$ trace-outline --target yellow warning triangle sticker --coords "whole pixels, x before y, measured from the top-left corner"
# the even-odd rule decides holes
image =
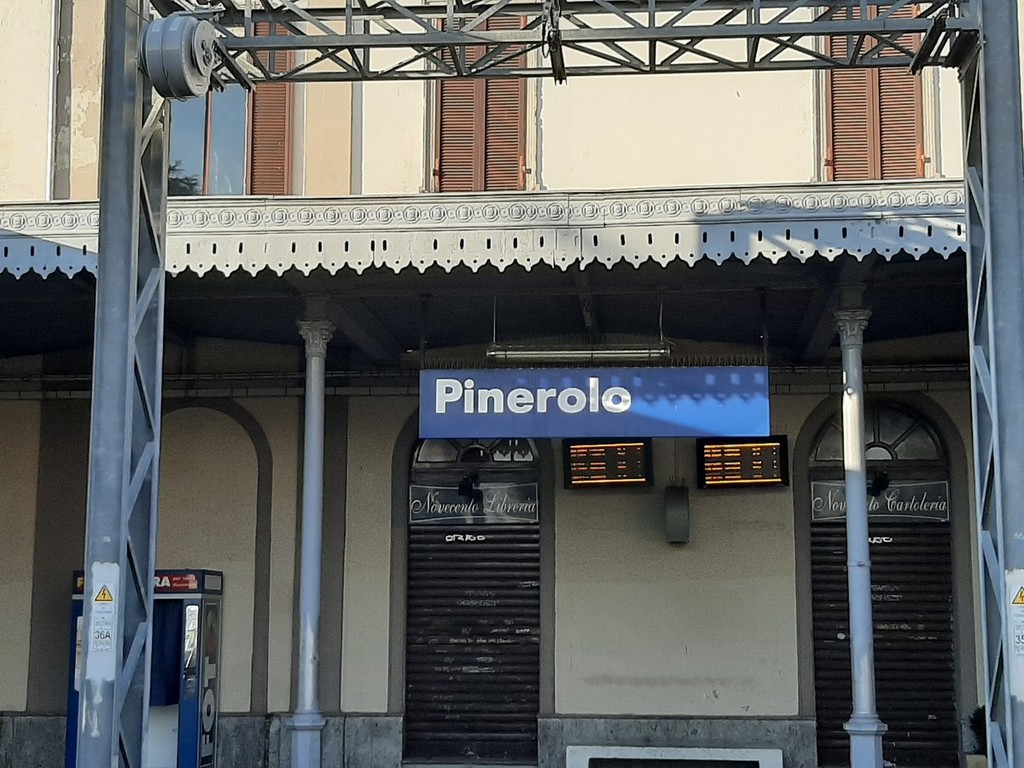
[[[1012,605],[1024,606],[1024,587],[1021,587],[1012,601]]]
[[[97,594],[94,601],[97,602],[113,602],[113,597],[110,591],[106,585],[103,585]]]

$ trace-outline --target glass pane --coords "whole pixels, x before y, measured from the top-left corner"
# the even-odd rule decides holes
[[[842,437],[840,429],[834,424],[830,424],[821,436],[814,458],[816,460],[822,461],[835,460],[842,460],[843,456],[843,452]]]
[[[210,136],[210,156],[209,195],[245,195],[245,170],[247,154],[247,92],[240,85],[230,85],[222,92],[214,92],[212,96],[212,110]]]
[[[418,463],[438,463],[455,462],[458,458],[458,453],[456,448],[453,444],[446,440],[427,439],[422,442],[417,452],[415,461]]]
[[[919,426],[894,448],[899,459],[917,460],[936,460],[941,458],[941,452],[929,432],[923,426]]]
[[[889,408],[884,408],[877,412],[878,418],[878,429],[877,442],[891,445],[913,425],[914,421],[911,417],[899,411]]]
[[[529,441],[525,439],[502,439],[496,443],[492,449],[492,460],[496,462],[528,462],[534,460],[532,447]]]
[[[490,454],[485,446],[478,444],[474,444],[464,448],[459,456],[459,461],[467,463],[485,463],[491,460]]]
[[[199,98],[182,101],[173,101],[171,107],[171,126],[170,137],[168,194],[172,196],[195,195],[203,194],[206,116],[206,99]]]
[[[888,461],[894,458],[888,449],[884,447],[875,445],[867,448],[865,452],[865,456],[867,460],[879,460]]]

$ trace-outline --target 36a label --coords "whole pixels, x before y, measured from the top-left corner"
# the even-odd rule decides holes
[[[115,679],[116,665],[118,595],[120,581],[120,571],[118,563],[94,563],[91,571],[90,590],[92,598],[87,609],[89,613],[89,622],[85,637],[86,646],[85,663],[85,678],[91,681],[111,681]]]

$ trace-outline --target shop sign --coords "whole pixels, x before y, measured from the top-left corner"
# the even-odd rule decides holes
[[[538,487],[536,483],[479,483],[460,492],[460,487],[411,485],[409,492],[409,519],[411,523],[473,524],[484,523],[536,523],[538,519]]]
[[[868,513],[871,518],[880,522],[949,522],[950,512],[948,481],[934,482],[892,482],[886,490],[876,497],[868,496]],[[846,512],[845,484],[840,481],[816,481],[811,483],[811,502],[812,520],[822,522],[844,520]]]
[[[769,434],[768,368],[759,366],[701,367],[558,369],[424,370],[420,376],[420,438],[551,437],[700,437],[763,436]]]

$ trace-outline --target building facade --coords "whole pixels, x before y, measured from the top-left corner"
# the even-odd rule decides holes
[[[886,759],[896,767],[959,766],[976,747],[968,722],[981,696],[958,85],[953,72],[928,70],[918,78],[888,71],[806,72],[548,80],[275,85],[229,90],[172,107],[168,279],[158,568],[210,568],[224,573],[219,765],[286,767],[289,714],[295,710],[305,349],[298,321],[328,321],[320,658],[324,765],[383,768],[408,764],[565,766],[569,748],[779,749],[787,768],[843,765],[850,692],[845,587],[837,310],[870,309],[863,345],[869,405],[865,438],[869,477],[889,481],[872,499],[876,671]],[[0,766],[62,766],[70,656],[72,575],[83,562],[95,277],[102,17],[97,4],[80,0],[25,0],[0,11],[0,137],[0,592],[7,631],[0,636]],[[770,376],[771,433],[787,438],[789,483],[778,488],[700,489],[694,440],[655,438],[650,444],[653,482],[645,487],[586,490],[565,487],[563,441],[420,440],[417,375],[421,369],[503,367],[486,353],[496,345],[606,347],[657,345],[668,352],[651,365],[767,365]],[[536,484],[536,519],[492,529],[493,546],[475,548],[462,529],[424,528],[410,515],[411,487],[453,488],[471,474],[479,482]],[[666,497],[682,485],[689,488],[689,536],[673,544],[666,525]],[[527,640],[486,645],[479,635]]]

